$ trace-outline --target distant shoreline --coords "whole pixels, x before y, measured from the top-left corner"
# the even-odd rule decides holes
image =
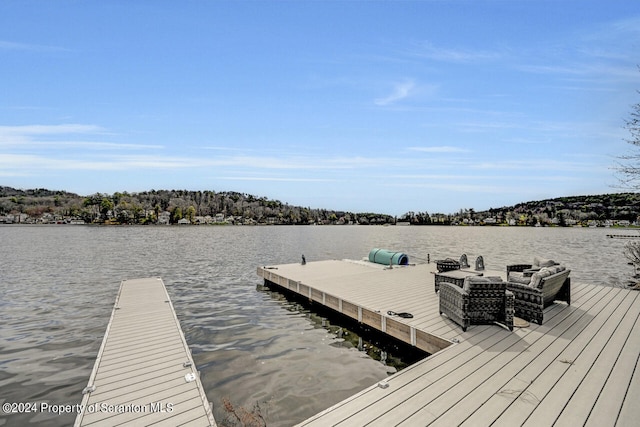
[[[452,214],[422,211],[411,211],[399,216],[370,212],[358,213],[290,205],[280,201],[238,192],[194,191],[180,190],[154,190],[138,193],[95,194],[88,196],[80,196],[72,193],[42,189],[22,190],[0,186],[0,223],[22,223],[35,222],[52,223],[67,222],[109,224],[179,224],[288,225],[430,225],[509,226],[577,226],[596,227],[640,225],[640,193],[613,193],[609,194],[565,197],[520,203],[516,205],[480,211],[473,209],[464,209]]]

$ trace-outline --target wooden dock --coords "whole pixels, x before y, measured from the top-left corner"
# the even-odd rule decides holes
[[[529,425],[538,427],[556,425],[623,426],[636,425],[640,416],[640,406],[636,402],[640,392],[640,292],[618,288],[572,283],[572,304],[556,303],[546,309],[543,325],[532,324],[512,331],[497,325],[472,325],[466,332],[438,311],[438,296],[434,291],[435,264],[388,268],[351,261],[321,261],[304,264],[292,264],[260,267],[257,274],[266,281],[288,289],[433,354],[425,359],[299,424],[303,426],[416,426],[437,425],[500,426]],[[412,313],[411,320],[388,315],[388,311]],[[486,272],[485,276],[499,274],[505,279],[505,272]]]
[[[122,424],[141,426],[216,426],[212,411],[202,387],[199,376],[164,284],[160,277],[122,281],[108,326],[76,418],[75,426],[113,426]]]

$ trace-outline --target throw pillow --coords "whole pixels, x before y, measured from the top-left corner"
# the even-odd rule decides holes
[[[542,279],[546,277],[550,276],[553,274],[549,268],[550,267],[544,267],[539,270],[539,271],[534,273],[531,278],[530,286],[539,289],[543,288],[542,287]]]
[[[531,281],[531,276],[524,277],[526,276],[521,272],[510,272],[509,274],[508,281],[510,282],[529,285]]]

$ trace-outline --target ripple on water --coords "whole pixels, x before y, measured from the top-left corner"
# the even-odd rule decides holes
[[[52,404],[79,404],[101,343],[121,280],[157,276],[163,278],[199,370],[209,400],[214,404],[216,417],[223,417],[222,400],[226,396],[235,404],[250,408],[257,403],[268,413],[268,426],[292,426],[386,377],[394,369],[368,357],[355,343],[338,336],[338,329],[305,308],[281,295],[261,289],[255,272],[258,265],[298,262],[303,252],[308,261],[345,258],[362,259],[373,246],[401,250],[409,255],[412,262],[467,254],[470,260],[482,254],[488,269],[503,269],[506,264],[531,261],[535,255],[563,261],[572,271],[572,281],[623,287],[633,272],[621,255],[626,241],[606,238],[607,230],[466,227],[54,227],[0,226],[0,239],[13,245],[0,245],[2,268],[0,311],[0,398],[10,402],[47,401]],[[8,427],[34,424],[54,427],[73,424],[74,415],[56,416],[22,414],[1,419]]]

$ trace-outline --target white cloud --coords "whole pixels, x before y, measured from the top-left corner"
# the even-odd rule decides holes
[[[393,90],[391,94],[383,98],[379,98],[373,101],[377,106],[384,106],[392,104],[397,102],[410,96],[414,93],[416,86],[415,82],[409,79],[399,83],[396,83]]]
[[[471,150],[464,149],[459,147],[447,146],[433,146],[429,147],[408,147],[407,149],[411,151],[415,151],[433,153],[453,153],[468,152]]]
[[[599,80],[584,80],[585,78],[594,79],[598,78],[602,79],[618,81],[621,79],[625,81],[637,81],[638,71],[632,61],[628,61],[627,64],[616,65],[606,64],[596,64],[584,62],[574,61],[570,63],[549,65],[522,65],[515,68],[520,70],[536,74],[557,75],[569,78],[572,77],[574,81],[586,81],[592,83]]]
[[[566,161],[546,159],[540,159],[518,160],[506,159],[500,162],[486,161],[481,161],[470,164],[468,167],[478,170],[492,170],[496,171],[500,170],[529,171],[538,171],[538,173],[546,173],[549,171],[556,171],[564,173],[575,172],[587,172],[599,170],[603,170],[603,166],[598,166],[591,163]]]
[[[41,135],[64,134],[73,134],[100,133],[105,131],[102,127],[93,125],[73,124],[63,124],[61,125],[35,125],[13,126],[0,126],[0,135]]]
[[[95,125],[73,124],[64,124],[60,125],[35,125],[13,126],[0,126],[0,147],[40,148],[45,149],[49,148],[58,150],[65,148],[78,148],[98,150],[139,149],[162,149],[163,145],[122,143],[99,141],[77,140],[70,140],[56,139],[61,135],[91,135],[98,134],[103,135],[108,133],[104,128]]]
[[[633,16],[607,22],[597,27],[583,37],[588,44],[600,43],[610,41],[618,44],[622,41],[632,40],[633,39],[640,35],[640,16]]]
[[[223,176],[218,178],[224,180],[254,181],[262,181],[285,182],[336,182],[336,179],[314,178],[290,178],[276,177],[240,176]]]
[[[386,178],[397,180],[403,180],[404,184],[397,184],[410,186],[419,185],[425,185],[422,183],[415,184],[410,181],[428,181],[432,183],[437,182],[444,183],[448,182],[461,181],[469,182],[474,181],[500,181],[505,179],[505,174],[493,174],[489,175],[485,174],[474,173],[474,174],[457,175],[453,174],[406,174],[390,175]],[[524,181],[528,182],[535,181],[559,181],[564,182],[568,180],[578,181],[583,178],[577,177],[570,178],[565,175],[537,175],[512,175],[508,177],[509,181]],[[496,168],[496,172],[500,171]]]
[[[499,59],[502,55],[501,53],[491,51],[447,48],[435,47],[431,42],[425,42],[408,52],[409,55],[422,58],[426,58],[438,61],[463,63]]]
[[[0,40],[0,50],[28,51],[46,52],[47,51],[68,51],[68,49],[63,48],[55,46],[41,45],[24,43],[16,42],[12,42],[4,40]]]
[[[204,149],[202,150],[222,151],[249,151],[247,150],[241,150],[237,147],[227,146],[204,146],[200,148]],[[249,150],[252,151],[254,150]]]
[[[62,141],[58,140],[54,141],[31,140],[22,136],[10,137],[3,137],[0,133],[0,147],[12,147],[29,148],[52,149],[58,150],[63,149],[72,149],[109,150],[136,150],[140,149],[157,150],[165,148],[161,145],[119,143],[95,141]]]
[[[0,153],[0,169],[25,171],[68,170],[128,170],[135,171],[143,169],[156,169],[160,170],[206,168],[210,167],[257,170],[340,170],[379,167],[390,164],[390,159],[386,158],[346,157],[323,158],[294,156],[268,157],[237,156],[215,157],[210,158],[166,155],[104,155],[94,156],[83,153],[75,156],[69,155],[61,157],[59,152],[54,155],[40,154],[18,154]]]
[[[207,166],[207,162],[197,159],[151,156],[102,156],[87,158],[82,157],[76,158],[55,158],[42,155],[20,154],[0,154],[0,168],[5,170],[32,171],[39,174],[46,175],[46,171],[55,170],[81,170],[104,171],[151,169],[165,169],[188,168]]]

